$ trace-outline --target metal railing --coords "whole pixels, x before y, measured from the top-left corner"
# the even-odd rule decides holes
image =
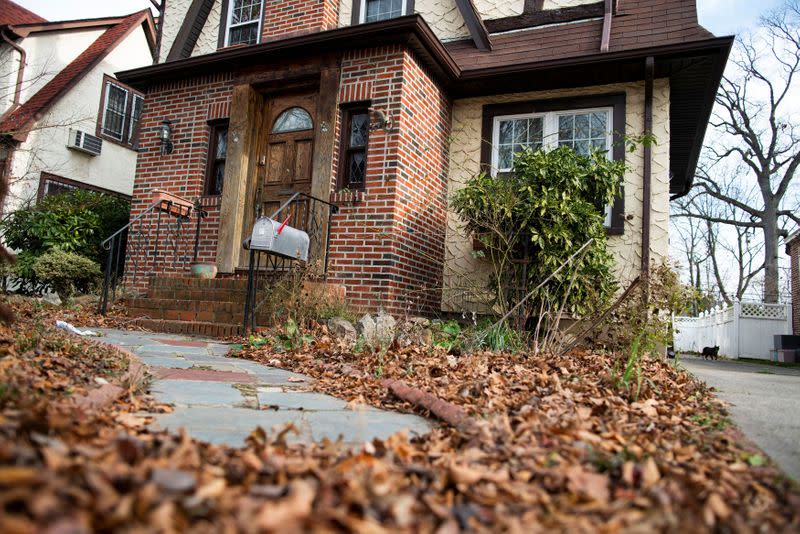
[[[319,269],[314,274],[324,279],[327,275],[328,269],[329,243],[332,216],[338,212],[338,207],[331,203],[304,193],[299,192],[294,194],[269,217],[274,220],[290,220],[293,227],[305,231],[309,237],[309,255],[304,267],[318,265]],[[243,245],[249,252],[248,275],[244,313],[243,334],[256,330],[258,313],[269,299],[268,290],[280,275],[290,273],[302,262],[278,256],[270,252],[250,249],[247,239]],[[266,291],[266,296],[259,297],[259,291]]]
[[[141,279],[157,273],[184,270],[191,262],[197,262],[202,221],[208,214],[202,207],[198,199],[193,203],[159,199],[122,228],[103,241],[101,245],[108,253],[98,313],[106,314],[110,303],[115,301],[119,290],[127,284],[136,288]]]

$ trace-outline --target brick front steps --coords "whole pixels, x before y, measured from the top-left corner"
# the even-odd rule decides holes
[[[135,319],[134,324],[152,331],[179,334],[224,338],[242,335],[245,297],[247,278],[241,276],[208,280],[170,275],[162,275],[149,278],[147,296],[128,299],[127,315]],[[319,297],[343,301],[346,297],[345,286],[323,282],[306,282],[302,285],[304,289]],[[256,318],[258,326],[265,326],[269,324],[268,316],[259,312]]]
[[[188,277],[156,276],[150,278],[146,297],[131,298],[129,302],[127,312],[130,317],[138,318],[134,324],[155,331],[170,333],[216,337],[229,337],[242,335],[243,314],[247,279],[243,278],[222,278],[207,280]]]

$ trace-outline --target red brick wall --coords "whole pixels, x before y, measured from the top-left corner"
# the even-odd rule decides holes
[[[222,74],[154,86],[147,92],[141,120],[140,149],[133,192],[131,216],[136,217],[152,204],[152,189],[161,189],[191,200],[200,199],[209,216],[203,222],[198,260],[208,262],[215,262],[220,206],[220,197],[203,197],[210,131],[208,120],[229,117],[231,93],[230,75]],[[131,276],[138,263],[140,276],[144,265],[151,271],[154,265],[146,261],[145,252],[129,245],[126,273]],[[173,154],[162,155],[159,134],[163,120],[172,121]],[[179,254],[184,257],[192,255],[194,242],[194,227],[182,229]],[[176,254],[168,250],[162,237],[159,255],[162,261],[154,269],[159,272],[175,271],[169,262]],[[148,223],[153,223],[155,217],[150,217]]]
[[[790,274],[791,280],[790,284],[792,303],[792,329],[794,335],[800,335],[800,235],[787,245],[787,251],[790,257]]]
[[[371,131],[369,141],[365,199],[354,206],[343,206],[332,222],[330,247],[330,270],[332,281],[346,285],[350,302],[361,309],[374,310],[380,307],[397,314],[435,313],[440,306],[447,200],[447,143],[450,121],[450,103],[444,93],[420,65],[412,53],[399,44],[385,47],[349,52],[342,60],[340,104],[369,101],[372,107],[383,112],[392,122],[390,128]],[[231,80],[227,74],[159,85],[148,91],[142,119],[141,148],[134,187],[132,213],[134,217],[152,203],[150,189],[159,188],[192,200],[200,196],[209,215],[203,226],[199,260],[215,262],[219,217],[219,198],[202,196],[206,172],[210,120],[229,116]],[[174,152],[162,157],[158,137],[161,123],[165,119],[173,122]],[[191,227],[180,254],[191,257],[194,231]],[[143,253],[132,250],[128,265],[143,264]],[[332,179],[335,184],[338,162],[334,162]],[[161,265],[158,272],[173,272],[171,268]]]
[[[338,27],[338,0],[266,0],[264,11],[264,22],[262,34],[262,41],[272,41],[293,36],[322,31]]]
[[[332,226],[330,249],[330,269],[333,280],[347,285],[349,302],[359,308],[374,310],[380,307],[397,314],[433,313],[439,309],[446,217],[446,192],[447,138],[449,134],[450,105],[443,93],[419,65],[411,53],[398,45],[348,53],[342,61],[340,104],[367,101],[393,121],[390,130],[372,130],[368,142],[366,189],[363,201],[354,206],[343,206]],[[334,185],[338,168],[338,160],[335,165]]]

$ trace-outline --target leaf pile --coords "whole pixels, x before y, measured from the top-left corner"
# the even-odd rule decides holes
[[[459,404],[475,418],[475,433],[462,433],[441,424],[426,436],[410,440],[400,435],[354,448],[327,441],[306,446],[287,442],[291,426],[272,436],[256,428],[242,449],[200,443],[186,436],[146,430],[147,418],[134,414],[152,408],[145,397],[134,395],[110,409],[66,424],[20,416],[20,404],[7,403],[0,414],[0,532],[182,531],[211,532],[458,532],[463,530],[527,532],[788,531],[799,529],[796,496],[773,468],[757,466],[725,425],[719,405],[701,384],[659,362],[645,362],[649,380],[636,403],[619,395],[609,371],[612,357],[583,352],[564,359],[478,354],[448,360],[446,353],[390,350],[378,355],[350,355],[324,339],[295,353],[276,354],[265,348],[244,353],[256,360],[281,358],[283,366],[307,370],[318,378],[316,387],[378,404],[399,405],[386,397],[382,379],[394,377]],[[82,340],[74,340],[86,353],[65,352],[50,343],[62,335],[45,329],[37,351],[20,344],[13,331],[0,329],[0,384],[11,380],[25,395],[39,391],[37,380],[48,359],[66,362],[58,371],[68,377],[63,387],[42,388],[39,397],[49,409],[69,402],[65,387],[88,388],[94,374],[105,368],[117,369],[117,351],[91,356],[96,348]],[[34,327],[23,318],[17,331]]]

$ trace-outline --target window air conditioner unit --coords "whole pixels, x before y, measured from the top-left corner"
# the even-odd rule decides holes
[[[76,150],[86,153],[93,156],[97,156],[101,154],[102,144],[102,139],[79,130],[70,129],[67,147]]]

